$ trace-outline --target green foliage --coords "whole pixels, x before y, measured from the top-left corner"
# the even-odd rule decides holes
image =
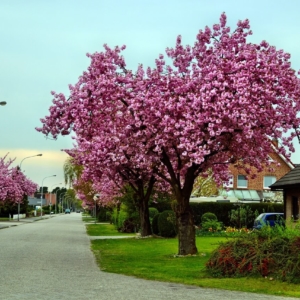
[[[222,222],[218,222],[217,216],[213,213],[207,212],[208,213],[204,213],[201,217],[201,232],[216,232],[221,230],[222,228]]]
[[[122,228],[125,220],[128,219],[128,214],[124,208],[126,206],[122,205],[121,206],[119,210],[117,207],[113,210],[113,212],[111,218],[112,223],[114,224],[116,229],[119,231],[121,231]]]
[[[216,221],[218,220],[217,216],[213,213],[209,212],[204,213],[201,217],[202,224],[203,223],[209,221]]]
[[[159,212],[156,208],[152,207],[149,207],[149,213],[150,223],[152,221],[155,215],[159,214]]]
[[[196,225],[201,225],[201,218],[204,213],[209,212],[213,213],[217,216],[218,220],[223,223],[226,227],[231,225],[230,216],[231,210],[237,209],[236,204],[232,203],[205,202],[207,203],[190,203],[191,208],[194,216],[194,221]],[[253,203],[248,204],[252,211],[258,214],[265,212],[284,212],[283,204],[271,203]]]
[[[205,197],[213,196],[214,195],[218,195],[218,188],[213,178],[213,174],[212,170],[209,170],[206,175],[208,176],[198,176],[195,181],[192,194],[198,197],[204,196]]]
[[[222,230],[222,223],[217,221],[218,220],[208,220],[204,222],[203,221],[201,228],[201,230],[206,231],[214,232]]]
[[[300,231],[297,229],[286,229],[278,225],[274,227],[265,226],[260,230],[253,231],[252,233],[246,233],[241,235],[237,238],[221,244],[212,254],[206,265],[211,275],[218,277],[236,277],[255,276],[259,275],[283,281],[295,283],[300,283]]]
[[[241,205],[240,206],[236,208],[231,210],[229,214],[230,220],[231,223],[235,226],[239,228],[245,227],[248,228],[252,227],[255,219],[259,214],[257,209],[254,213],[252,210],[250,206],[248,205],[245,206]]]
[[[172,210],[168,210],[159,214],[158,221],[158,225],[159,235],[163,237],[174,237],[177,235],[176,224],[176,219],[175,214]]]
[[[158,222],[159,214],[161,213],[159,213],[155,215],[152,220],[152,233],[158,235],[159,233]]]
[[[111,222],[112,209],[108,207],[100,207],[100,209],[98,209],[97,216],[98,221],[101,222]]]

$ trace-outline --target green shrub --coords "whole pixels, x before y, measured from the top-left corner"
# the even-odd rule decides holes
[[[205,231],[214,232],[222,230],[222,222],[219,222],[215,220],[209,220],[207,221],[202,223],[201,230]]]
[[[259,275],[277,279],[278,280],[296,283],[300,283],[300,260],[299,256],[300,246],[300,231],[293,229],[286,229],[278,225],[274,227],[265,226],[260,230],[253,231],[251,234],[247,233],[241,234],[236,238],[221,244],[217,249],[213,251],[206,265],[207,269],[213,277],[240,277],[255,276]]]
[[[176,226],[176,222],[175,213],[171,210],[167,210],[159,214],[158,221],[158,225],[159,235],[163,237],[175,237],[177,234]]]
[[[123,207],[123,205],[122,204],[119,210],[116,207],[113,211],[112,216],[111,215],[112,222],[115,226],[115,228],[119,231],[120,231],[122,227],[125,220],[128,219],[128,214]]]
[[[204,222],[211,221],[218,221],[218,219],[216,215],[215,214],[210,212],[208,212],[204,213],[201,217],[201,223],[203,224]]]
[[[158,223],[158,218],[160,213],[159,213],[155,215],[152,220],[152,233],[157,235],[159,234]]]
[[[153,207],[149,207],[149,216],[150,220],[153,220],[154,216],[158,214],[159,214],[159,213],[158,209],[157,209]]]
[[[250,205],[240,205],[240,206],[236,208],[231,210],[229,213],[230,220],[232,224],[238,228],[244,228],[242,227],[251,228],[253,225],[254,220],[259,214],[257,209],[254,213]]]

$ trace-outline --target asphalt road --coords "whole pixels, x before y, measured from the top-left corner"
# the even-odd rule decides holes
[[[226,299],[235,300],[267,300],[294,299],[296,298],[279,297],[248,293],[243,293],[212,289],[206,289],[182,285],[144,280],[121,275],[106,273],[99,270],[90,248],[90,239],[86,234],[84,224],[81,220],[81,214],[73,213],[68,215],[57,216],[47,219],[30,223],[19,222],[23,225],[0,229],[0,299],[7,300],[16,299],[29,300],[40,299],[38,300],[49,299],[53,300],[76,299],[84,300],[89,299],[136,300],[147,299],[164,300],[168,299],[177,300],[193,299],[222,300]]]

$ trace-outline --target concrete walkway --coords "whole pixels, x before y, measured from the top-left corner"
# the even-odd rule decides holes
[[[57,216],[58,215],[52,215],[50,216],[46,215],[41,217],[39,216],[35,217],[25,218],[19,219],[19,221],[15,220],[7,221],[1,221],[0,219],[0,229],[2,229],[17,226],[26,224],[31,223],[36,221],[40,221],[43,220]]]

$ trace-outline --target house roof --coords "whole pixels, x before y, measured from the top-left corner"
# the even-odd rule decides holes
[[[288,173],[281,178],[273,184],[270,186],[271,190],[274,190],[286,188],[298,185],[300,185],[300,165],[296,165],[294,169],[293,169]]]
[[[293,169],[295,166],[296,165],[292,163],[291,160],[284,155],[279,152],[278,150],[278,146],[276,146],[273,144],[272,143],[272,147],[275,153],[277,153],[282,160],[291,168],[289,169]]]

